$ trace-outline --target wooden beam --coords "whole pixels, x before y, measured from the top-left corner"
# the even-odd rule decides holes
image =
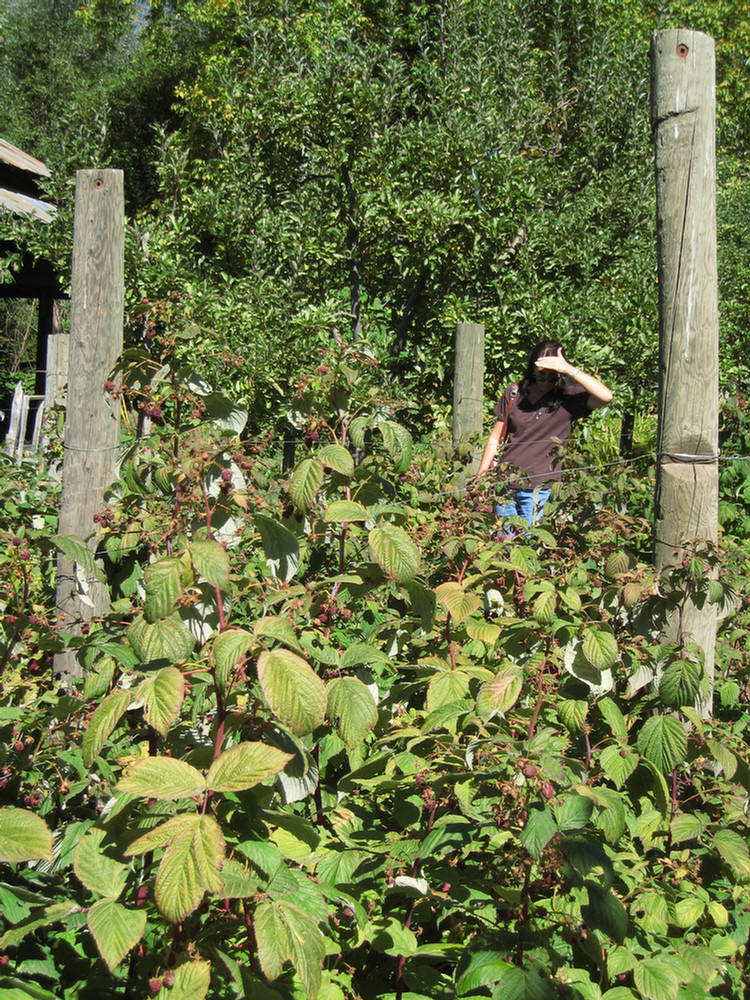
[[[77,173],[76,186],[71,287],[69,371],[66,405],[62,490],[59,533],[86,539],[92,551],[95,547],[93,514],[103,506],[103,493],[114,479],[119,439],[119,409],[103,386],[122,351],[124,284],[124,207],[122,170],[82,170]],[[87,621],[108,612],[108,588],[64,556],[59,557],[57,571],[57,611],[62,628],[69,633],[79,632]],[[56,656],[55,673],[65,684],[83,672],[72,651]]]
[[[457,324],[455,336],[455,357],[453,411],[453,447],[457,448],[473,441],[475,445],[482,436],[483,416],[484,346],[484,324],[466,322]],[[473,456],[471,472],[476,471],[480,457],[478,452]]]
[[[713,39],[699,32],[667,29],[654,34],[651,47],[651,107],[655,154],[659,295],[660,361],[659,415],[655,529],[655,564],[658,570],[679,564],[698,542],[716,543],[718,534],[718,289],[716,248],[715,141],[715,60]],[[697,707],[705,717],[711,714],[717,609],[707,601],[689,602],[669,619],[667,637],[694,642],[703,650],[708,686]]]

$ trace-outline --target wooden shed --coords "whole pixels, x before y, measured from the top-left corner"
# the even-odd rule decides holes
[[[5,282],[0,282],[0,298],[21,298],[37,300],[38,306],[35,389],[35,397],[50,397],[51,392],[56,396],[60,386],[57,378],[51,387],[47,378],[49,340],[56,327],[56,301],[64,296],[53,268],[49,262],[42,260],[34,261],[29,254],[23,254],[20,264]],[[51,174],[45,164],[5,140],[0,139],[0,213],[6,211],[18,215],[30,215],[41,224],[48,224],[55,218],[56,207],[42,199],[39,181]],[[15,252],[17,248],[12,242],[0,240],[0,255]],[[47,398],[48,404],[55,400]]]

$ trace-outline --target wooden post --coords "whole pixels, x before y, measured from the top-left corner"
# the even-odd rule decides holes
[[[483,427],[484,336],[484,325],[466,322],[457,324],[455,338],[455,356],[453,414],[453,447],[457,447],[481,436]],[[480,456],[475,453],[472,460],[472,473],[476,469]]]
[[[89,540],[92,549],[95,529],[93,514],[102,507],[104,489],[113,481],[119,442],[119,409],[103,387],[122,350],[124,283],[124,207],[122,170],[82,170],[77,173],[76,186],[71,286],[69,372],[66,405],[62,490],[59,533]],[[76,633],[86,621],[108,611],[108,589],[67,557],[58,558],[56,599],[58,618],[64,631]],[[56,656],[54,673],[66,683],[83,672],[71,651]]]
[[[680,563],[695,541],[716,542],[718,534],[718,288],[716,251],[715,142],[715,60],[713,39],[699,32],[667,29],[654,34],[651,47],[651,107],[655,152],[660,330],[660,386],[655,528],[655,564],[658,570]],[[705,601],[698,606],[691,602],[669,621],[668,638],[685,638],[703,648],[709,688],[696,707],[706,717],[711,715],[717,615],[715,606]]]

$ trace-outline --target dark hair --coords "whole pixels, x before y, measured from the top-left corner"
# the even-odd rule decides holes
[[[529,356],[526,369],[520,387],[521,394],[527,394],[534,381],[536,363],[539,358],[555,355],[563,348],[559,342],[552,340],[547,340],[538,343],[532,350]],[[562,397],[563,377],[558,380],[554,395],[555,399],[553,405],[555,409],[559,406]]]

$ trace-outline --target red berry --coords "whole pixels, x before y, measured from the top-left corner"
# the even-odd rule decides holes
[[[163,978],[163,983],[166,988],[172,988],[174,984],[175,980],[175,973],[172,969],[165,971]]]
[[[527,779],[532,779],[536,777],[538,773],[537,768],[533,765],[529,764],[523,767],[522,773]]]
[[[20,739],[14,743],[14,748],[15,752],[20,754],[24,751],[25,747],[24,743]]]
[[[221,473],[221,479],[225,482],[231,482],[232,478],[232,471],[228,468],[224,468]]]
[[[549,800],[554,797],[555,791],[553,785],[548,781],[543,783],[540,789],[541,793],[545,799]]]
[[[148,983],[150,994],[157,994],[161,990],[162,984],[162,980],[157,977],[153,977],[149,979]]]

